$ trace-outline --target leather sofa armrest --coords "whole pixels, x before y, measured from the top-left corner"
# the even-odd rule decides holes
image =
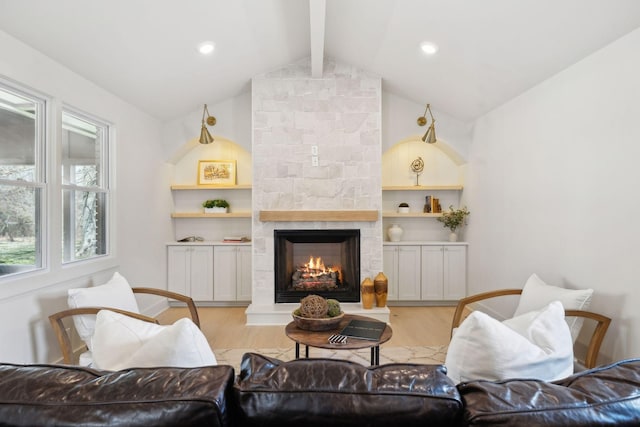
[[[640,425],[640,359],[631,359],[584,371],[559,381],[547,382],[536,380],[517,379],[501,381],[474,381],[457,384],[465,406],[465,420],[469,426],[491,425],[510,426],[543,425],[561,425],[567,427],[577,427],[611,425],[628,426]]]
[[[233,367],[224,365],[195,368],[138,368],[109,372],[78,367],[57,365],[17,365],[0,363],[0,419],[3,425],[83,425],[108,426],[193,425],[228,426],[234,425],[228,404],[231,399],[234,374]]]

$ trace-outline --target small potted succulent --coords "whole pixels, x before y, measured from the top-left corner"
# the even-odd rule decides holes
[[[409,213],[409,211],[410,207],[408,203],[403,202],[398,205],[398,212],[401,213]]]
[[[439,222],[443,223],[444,227],[449,229],[451,232],[449,238],[450,241],[457,241],[457,235],[456,230],[466,224],[466,218],[470,213],[466,207],[459,209],[455,209],[451,205],[448,211],[443,212],[442,216],[437,218]]]
[[[229,207],[229,203],[225,200],[221,199],[216,199],[212,200],[206,200],[202,205],[204,208],[205,213],[226,213]]]

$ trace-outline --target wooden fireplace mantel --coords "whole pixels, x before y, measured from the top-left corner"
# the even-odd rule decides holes
[[[288,222],[323,221],[331,221],[336,222],[353,221],[374,222],[379,219],[379,210],[261,210],[259,213],[259,220],[263,222]]]

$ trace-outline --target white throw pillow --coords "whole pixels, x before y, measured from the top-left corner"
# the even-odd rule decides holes
[[[216,365],[217,361],[205,337],[197,326],[188,318],[183,318],[177,321],[172,325],[162,326],[147,322],[114,312],[106,310],[101,310],[96,317],[95,333],[92,339],[93,349],[93,367],[108,370],[118,370],[136,367],[153,367],[160,366],[183,367],[192,367]]]
[[[565,309],[570,310],[587,310],[590,304],[593,292],[593,289],[573,290],[549,285],[540,279],[536,274],[532,274],[525,284],[514,317],[534,310],[538,310],[544,307],[553,301],[560,301]],[[573,342],[577,340],[579,334],[585,319],[578,317],[567,317],[566,320],[570,329]]]
[[[68,289],[68,304],[69,308],[93,307],[104,307],[115,308],[130,311],[135,313],[139,313],[139,308],[133,292],[129,284],[125,278],[116,271],[111,279],[105,284],[88,288]],[[91,338],[94,332],[95,322],[95,315],[84,315],[82,316],[73,316],[74,324],[78,334],[91,351]]]
[[[472,312],[462,323],[451,340],[445,362],[448,371],[447,375],[456,383],[478,379],[497,380],[512,378],[525,378],[551,381],[567,377],[573,373],[573,347],[569,329],[564,319],[564,309],[561,303],[556,301],[539,311],[529,313],[501,322],[479,311]]]

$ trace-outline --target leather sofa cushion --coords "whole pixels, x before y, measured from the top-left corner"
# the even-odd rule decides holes
[[[417,426],[456,426],[462,415],[462,404],[455,386],[447,376],[445,368],[439,365],[393,364],[371,367],[366,367],[354,362],[330,359],[300,359],[286,362],[253,353],[248,353],[243,356],[240,373],[234,386],[241,426],[294,426],[298,427],[331,426],[374,426],[395,425],[404,427]]]
[[[459,384],[458,388],[465,404],[465,419],[469,425],[532,426],[542,425],[576,427],[613,425],[618,426],[640,426],[640,359],[627,360],[585,371],[552,383],[533,380],[509,380],[496,382],[484,381],[475,381]]]
[[[228,403],[232,390],[234,371],[231,366],[216,366],[197,368],[140,368],[111,372],[103,372],[86,368],[56,365],[17,365],[0,363],[0,422],[3,426],[68,425],[119,426],[152,426],[169,425],[192,426],[200,425],[217,426],[233,425],[229,414]]]

